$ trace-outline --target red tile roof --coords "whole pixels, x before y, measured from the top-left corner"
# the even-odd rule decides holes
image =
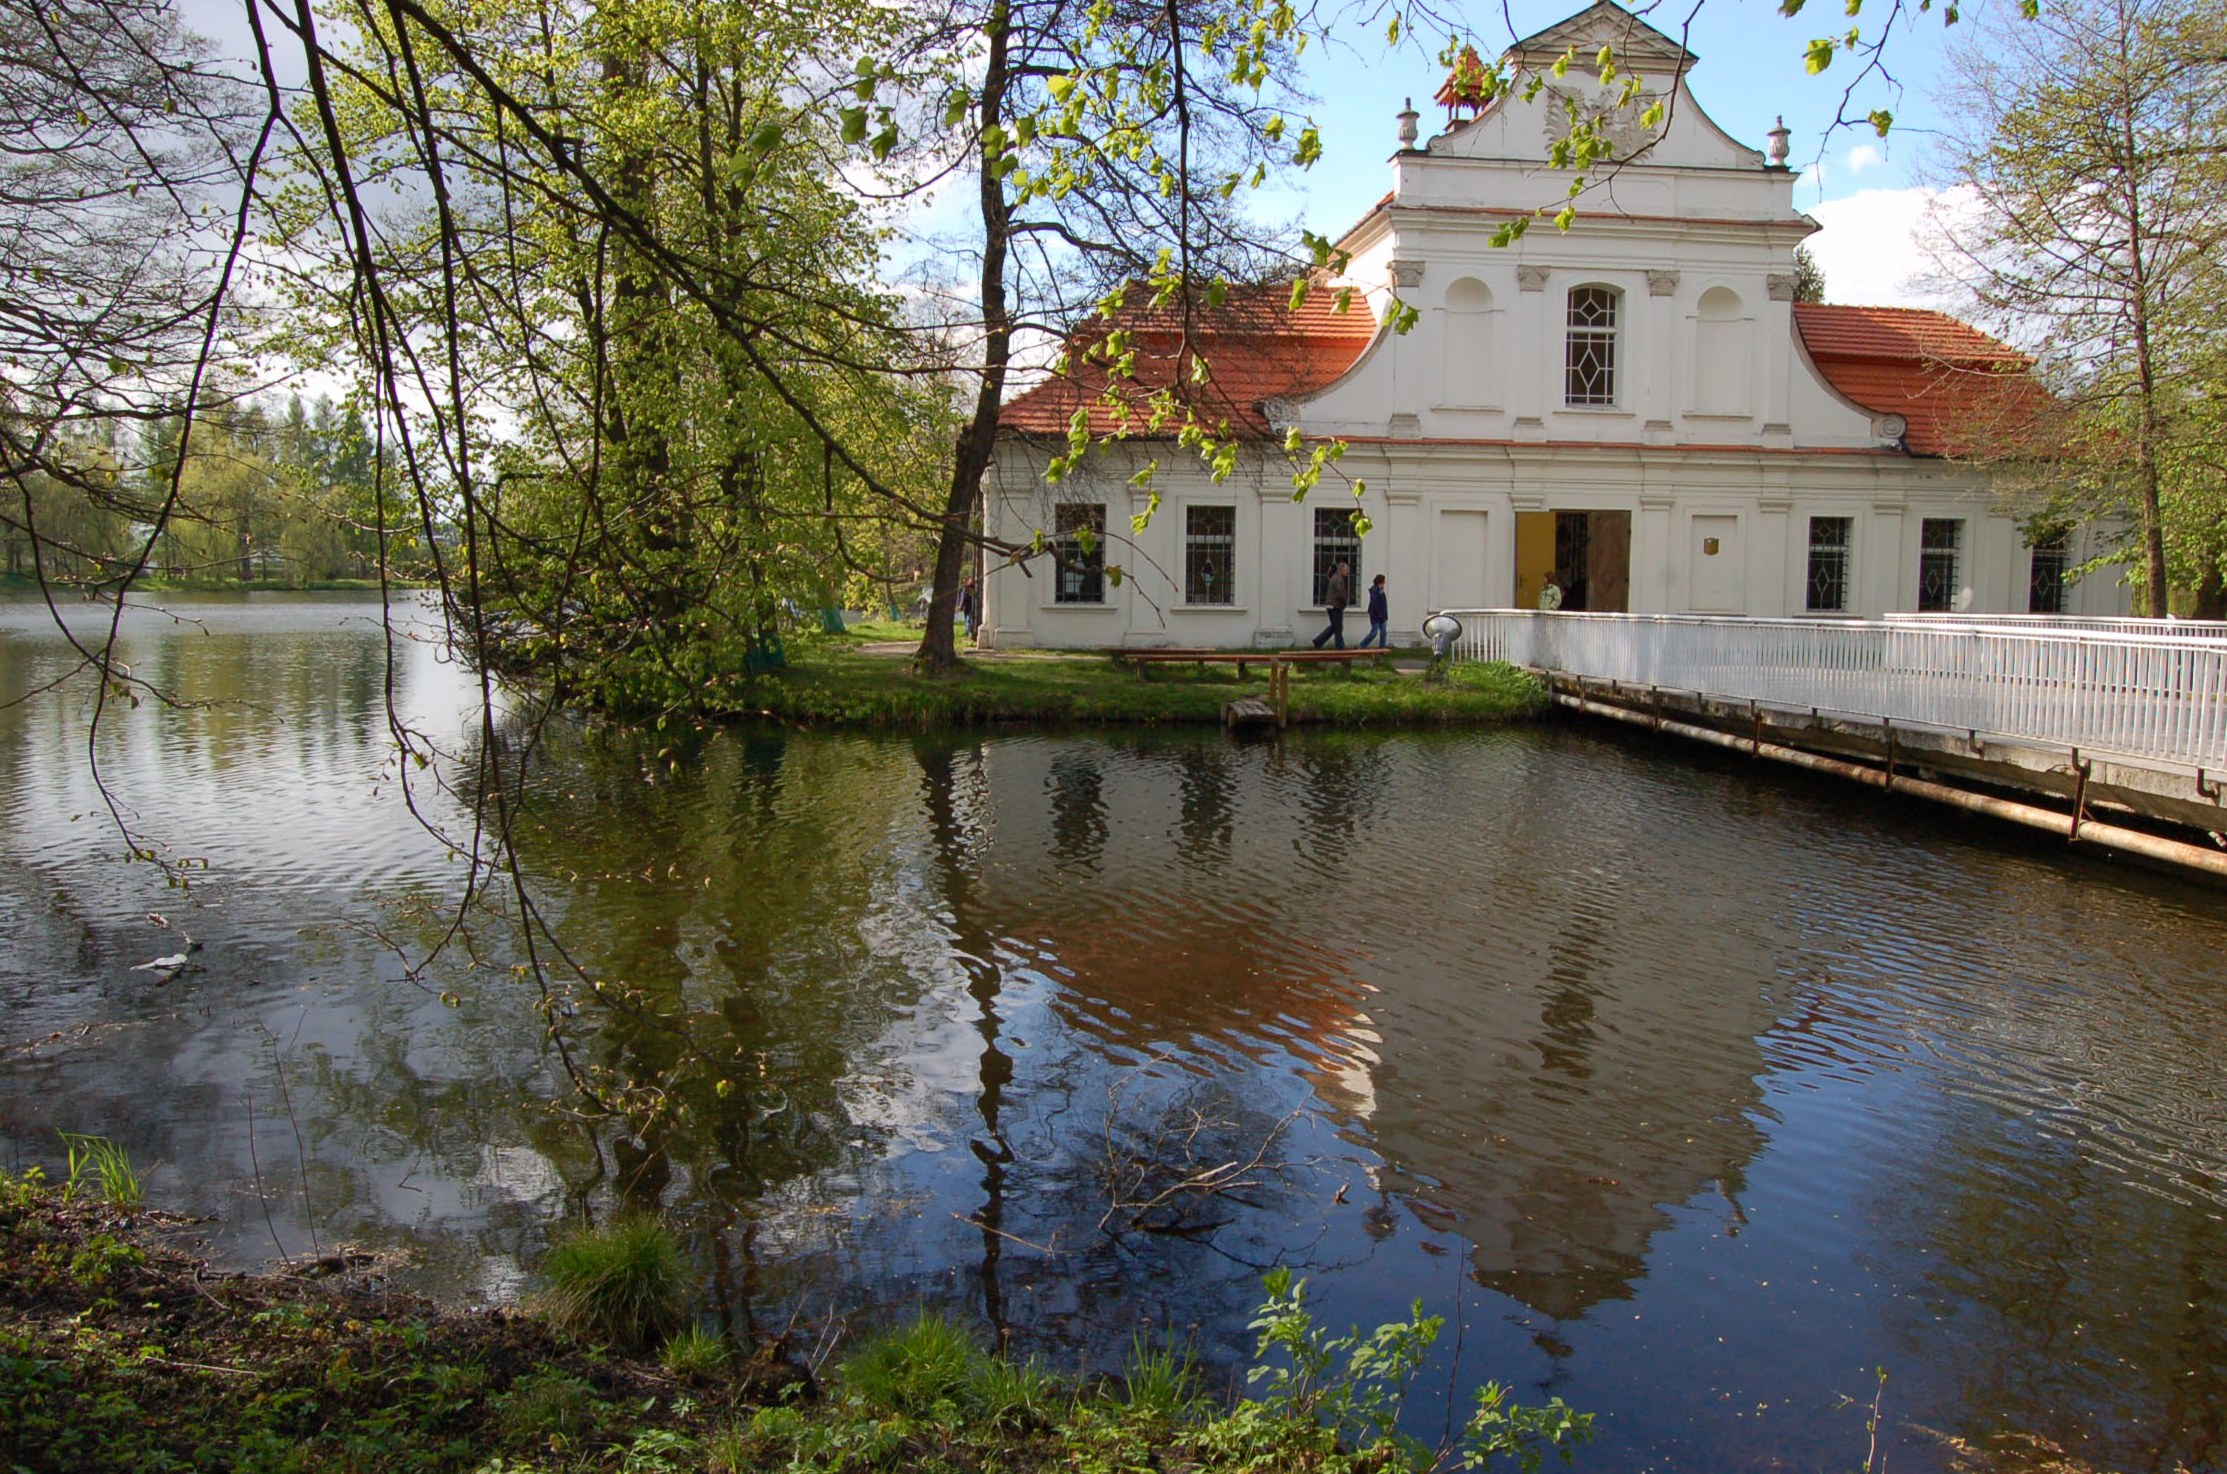
[[[1916,456],[1951,456],[2001,447],[2006,436],[2025,438],[2048,419],[2049,397],[2030,373],[2031,360],[2008,345],[1950,316],[1929,310],[1796,303],[1794,319],[1811,358],[1833,388],[1865,409],[1906,418],[1905,446]]]
[[[1008,401],[999,424],[1007,432],[1065,437],[1074,410],[1087,405],[1092,434],[1169,438],[1179,425],[1152,426],[1150,397],[1171,384],[1203,422],[1218,433],[1261,436],[1270,428],[1260,406],[1268,399],[1302,397],[1326,387],[1353,365],[1376,333],[1376,322],[1358,292],[1345,313],[1335,311],[1336,292],[1317,287],[1297,312],[1289,310],[1287,286],[1239,291],[1221,309],[1198,309],[1186,352],[1177,308],[1125,308],[1112,323],[1094,320],[1071,337],[1068,369]],[[2000,341],[1945,314],[1923,310],[1796,303],[1795,322],[1811,358],[1834,389],[1866,410],[1905,417],[1905,444],[1915,456],[1951,456],[1999,446],[2006,435],[2029,436],[2047,417],[2048,395],[2028,373],[2031,360]],[[1111,367],[1090,352],[1116,328],[1131,332],[1135,372],[1109,389]],[[1189,366],[1202,356],[1210,373],[1205,383],[1194,382]]]
[[[1171,385],[1207,427],[1238,434],[1265,435],[1270,427],[1259,406],[1267,399],[1303,396],[1327,386],[1355,362],[1375,334],[1377,326],[1364,296],[1355,292],[1345,313],[1336,311],[1337,292],[1316,286],[1296,313],[1289,309],[1289,286],[1235,290],[1220,309],[1197,308],[1186,348],[1179,309],[1141,306],[1123,309],[1111,323],[1095,319],[1070,337],[1067,369],[1008,401],[999,420],[1002,431],[1065,436],[1074,410],[1087,404],[1093,435],[1173,436],[1179,425],[1156,429],[1149,423],[1151,395]],[[1135,354],[1133,374],[1114,383],[1111,366],[1091,351],[1115,329],[1130,331]],[[1194,383],[1192,364],[1203,358],[1208,378]]]

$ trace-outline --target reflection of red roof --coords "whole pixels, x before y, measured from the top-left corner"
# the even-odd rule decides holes
[[[1828,382],[1843,396],[1876,413],[1902,415],[1907,422],[1906,445],[1915,455],[1940,456],[1997,447],[2004,435],[2028,433],[2047,408],[2047,394],[2030,375],[2031,360],[2008,345],[1950,316],[1929,310],[1796,303],[1795,320],[1807,350]]]
[[[1180,425],[1150,426],[1150,397],[1160,389],[1173,387],[1207,427],[1256,436],[1269,430],[1259,405],[1266,399],[1304,396],[1330,384],[1357,360],[1377,329],[1365,297],[1356,291],[1345,313],[1336,311],[1337,291],[1317,285],[1296,313],[1289,309],[1289,286],[1234,290],[1220,309],[1197,308],[1186,350],[1181,313],[1175,308],[1126,307],[1112,322],[1094,321],[1070,337],[1068,370],[1010,400],[1003,409],[1001,430],[1064,436],[1075,409],[1088,405],[1092,434],[1173,435]],[[1113,384],[1111,366],[1090,353],[1115,328],[1130,331],[1135,354],[1133,375]],[[1193,382],[1192,363],[1202,358],[1207,368],[1207,382]]]

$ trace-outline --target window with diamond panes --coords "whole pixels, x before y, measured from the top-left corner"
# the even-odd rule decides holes
[[[1618,293],[1599,285],[1573,288],[1567,299],[1566,380],[1565,403],[1571,406],[1612,406],[1616,402],[1615,375]]]
[[[1810,517],[1809,522],[1809,546],[1806,585],[1806,609],[1813,612],[1844,612],[1848,605],[1852,519],[1847,517]]]
[[[1193,605],[1229,605],[1234,603],[1235,506],[1188,506],[1185,511],[1185,603]]]
[[[1919,576],[1918,607],[1921,612],[1951,612],[1959,589],[1959,568],[1963,527],[1963,520],[1927,518],[1921,522],[1921,552]]]
[[[1352,526],[1353,513],[1345,509],[1317,508],[1314,515],[1314,538],[1312,600],[1315,607],[1327,607],[1330,581],[1340,563],[1348,565],[1348,606],[1356,602],[1355,593],[1365,586],[1361,560],[1361,539]]]
[[[2069,563],[2069,536],[2062,531],[2053,535],[2036,539],[2032,545],[2029,591],[2029,613],[2060,614],[2065,613],[2066,591],[2065,577]]]
[[[1053,547],[1057,561],[1054,577],[1054,603],[1094,604],[1104,602],[1105,549],[1104,545],[1105,509],[1102,504],[1063,504],[1055,507]]]

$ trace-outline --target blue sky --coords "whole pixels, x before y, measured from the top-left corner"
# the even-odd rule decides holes
[[[1674,36],[1691,15],[1688,45],[1701,59],[1690,75],[1690,88],[1706,112],[1731,135],[1759,149],[1779,115],[1793,132],[1792,163],[1801,174],[1794,201],[1827,227],[1810,245],[1824,263],[1833,300],[1916,304],[1928,300],[1902,280],[1923,265],[1909,234],[1926,197],[1916,172],[1936,110],[1931,95],[1943,65],[1943,30],[1937,12],[1898,19],[1888,60],[1895,84],[1874,75],[1845,103],[1848,115],[1859,119],[1876,106],[1893,111],[1897,125],[1885,141],[1865,125],[1833,132],[1830,127],[1861,67],[1843,55],[1819,77],[1806,74],[1803,57],[1809,40],[1849,26],[1842,4],[1818,0],[1792,20],[1763,0],[1667,0],[1646,19]],[[1291,201],[1311,229],[1333,234],[1364,213],[1389,187],[1388,159],[1397,144],[1395,115],[1406,98],[1414,97],[1426,135],[1445,120],[1432,98],[1444,74],[1436,59],[1444,30],[1387,49],[1381,31],[1354,31],[1325,51],[1310,49],[1306,83],[1324,139],[1324,158],[1291,190]],[[1480,53],[1497,56],[1516,35],[1532,34],[1584,8],[1586,0],[1509,0],[1507,8],[1474,4],[1464,10]]]
[[[1916,183],[1907,170],[1920,150],[1931,107],[1928,93],[1940,64],[1941,23],[1931,16],[1914,17],[1917,29],[1904,33],[1899,22],[1890,58],[1900,89],[1877,77],[1866,81],[1847,109],[1859,118],[1875,106],[1894,111],[1898,126],[1884,141],[1867,126],[1827,136],[1834,114],[1861,67],[1845,56],[1816,78],[1806,74],[1802,55],[1809,39],[1846,25],[1840,5],[1827,0],[1790,21],[1758,0],[1687,0],[1677,10],[1657,9],[1646,19],[1673,35],[1689,13],[1693,15],[1689,46],[1701,59],[1689,76],[1694,94],[1712,118],[1735,137],[1759,149],[1780,114],[1794,133],[1792,163],[1803,172],[1796,203],[1804,208],[1864,187],[1903,187]],[[1406,96],[1414,96],[1427,133],[1445,117],[1431,99],[1444,75],[1435,59],[1443,34],[1388,51],[1380,34],[1355,35],[1326,54],[1310,50],[1308,90],[1318,99],[1312,110],[1325,135],[1325,156],[1307,186],[1313,204],[1329,216],[1358,215],[1383,193],[1388,177],[1385,162],[1396,145],[1395,116]],[[1581,0],[1511,0],[1509,11],[1519,32],[1529,34],[1584,8]],[[1471,6],[1475,43],[1485,56],[1497,55],[1512,39],[1499,7]],[[1869,151],[1851,167],[1849,154],[1860,147]],[[1822,149],[1822,196],[1816,166]]]
[[[1703,109],[1733,136],[1758,148],[1780,114],[1793,132],[1793,164],[1801,173],[1794,201],[1827,228],[1809,244],[1825,267],[1829,294],[1836,301],[1918,305],[1931,302],[1907,280],[1925,264],[1911,237],[1927,197],[1916,173],[1935,108],[1930,94],[1945,63],[1939,13],[1899,18],[1889,58],[1895,81],[1871,77],[1845,107],[1852,118],[1886,106],[1898,119],[1891,137],[1881,141],[1865,126],[1831,133],[1830,126],[1859,67],[1845,56],[1820,76],[1807,76],[1802,58],[1809,39],[1848,27],[1843,0],[1811,0],[1802,16],[1783,18],[1774,0],[1662,0],[1645,18],[1671,35],[1690,22],[1689,46],[1700,58],[1690,84]],[[1389,187],[1388,159],[1396,145],[1396,112],[1412,96],[1428,133],[1444,122],[1432,98],[1444,74],[1435,58],[1446,36],[1444,21],[1391,49],[1384,43],[1381,19],[1348,25],[1306,57],[1304,84],[1325,148],[1315,169],[1271,190],[1261,201],[1266,212],[1332,235],[1360,217]],[[1473,0],[1445,14],[1466,19],[1467,35],[1487,57],[1498,55],[1515,36],[1533,33],[1583,9],[1590,0]],[[239,0],[177,0],[187,22],[229,52],[245,52],[247,36]],[[917,224],[933,232],[945,224],[933,205]],[[1969,15],[2006,0],[1966,0]],[[1854,22],[1874,27],[1875,14]],[[1869,12],[1892,0],[1870,0]]]

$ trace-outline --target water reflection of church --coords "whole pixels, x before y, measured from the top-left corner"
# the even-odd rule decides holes
[[[1580,801],[1547,769],[1465,811],[1420,797],[1430,753],[1311,744],[1284,751],[1143,743],[1126,750],[1100,743],[1005,743],[985,752],[986,802],[997,839],[978,891],[985,920],[1063,984],[1059,1008],[1073,1030],[1118,1064],[1174,1053],[1202,1070],[1297,1072],[1346,1137],[1381,1158],[1375,1184],[1431,1224],[1469,1240],[1476,1281],[1560,1320],[1630,1292],[1669,1208],[1716,1192],[1736,1201],[1762,1137],[1753,1119],[1764,1063],[1758,1042],[1776,1018],[1768,959],[1715,926],[1705,903],[1654,877],[1627,887],[1593,856],[1555,856],[1552,839],[1504,847],[1504,874],[1461,876],[1462,894],[1507,897],[1511,913],[1562,917],[1548,936],[1501,928],[1474,908],[1452,925],[1430,923],[1411,885],[1432,854],[1478,854],[1477,813],[1536,836],[1556,804]],[[1694,994],[1628,938],[1668,930],[1712,939],[1711,972],[1732,982]]]

